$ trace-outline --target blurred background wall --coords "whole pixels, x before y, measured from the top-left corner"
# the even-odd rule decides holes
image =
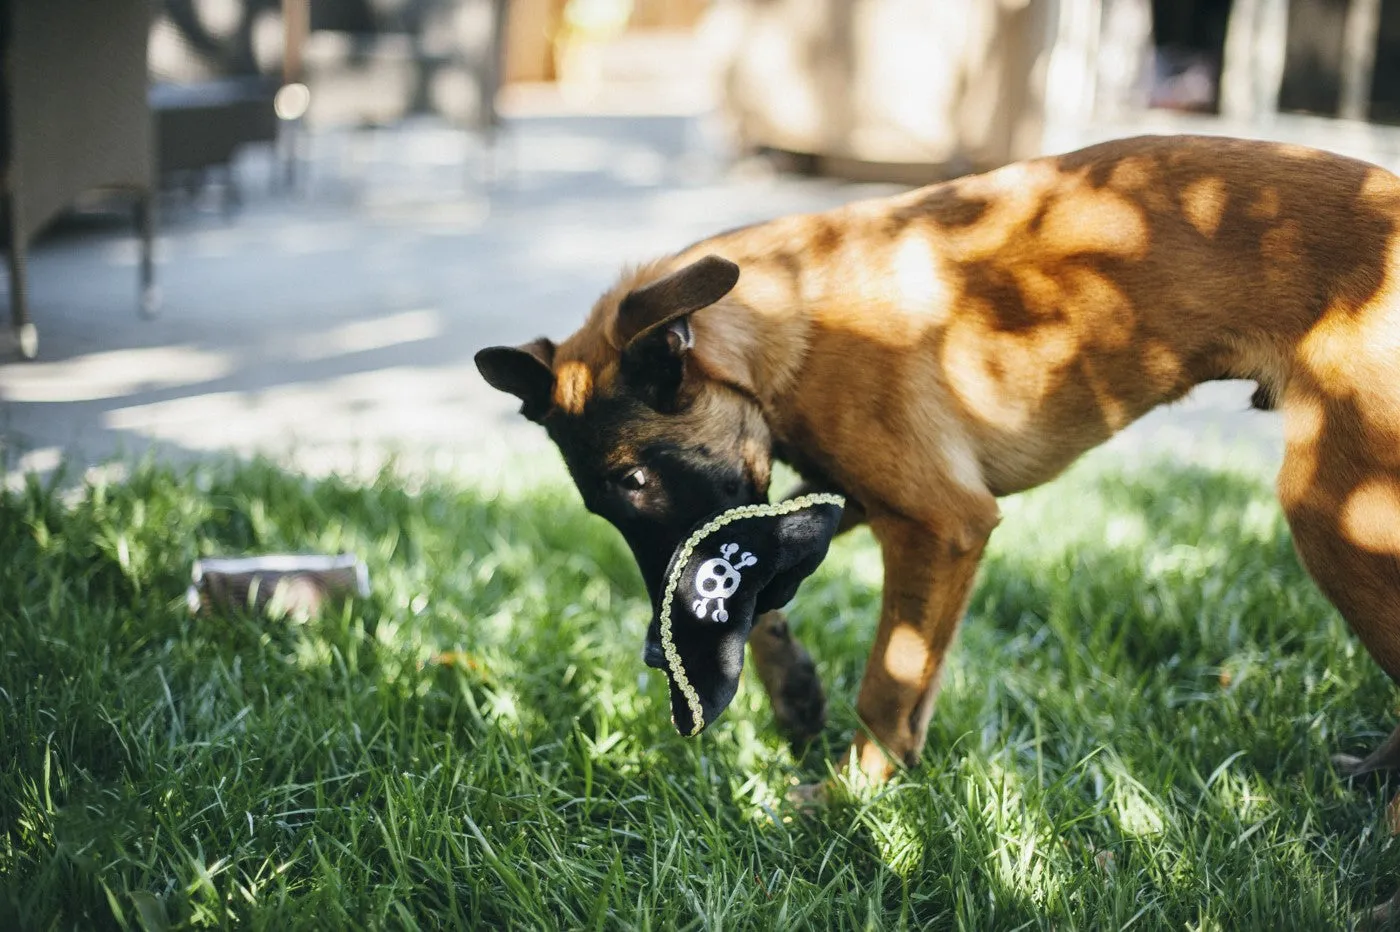
[[[1400,123],[1400,0],[783,0],[515,0],[509,10],[505,81],[558,82],[582,87],[606,81],[609,59],[616,71],[623,47],[636,54],[636,37],[668,31],[696,36],[704,52],[694,67],[708,70],[720,108],[740,147],[792,153],[813,171],[919,180],[986,168],[1092,137],[1142,128],[1291,136],[1312,125],[1277,119],[1294,115],[1375,125]]]
[[[276,137],[275,113],[317,128],[390,124],[410,114],[428,112],[471,127],[494,129],[499,101],[537,98],[542,91],[583,108],[717,110],[739,150],[784,152],[809,171],[913,181],[955,175],[1136,128],[1289,135],[1298,126],[1276,119],[1294,114],[1373,125],[1400,122],[1400,0],[506,0],[158,0],[149,54],[163,168],[196,168],[224,162],[236,144]],[[305,93],[274,107],[274,96],[289,83]]]

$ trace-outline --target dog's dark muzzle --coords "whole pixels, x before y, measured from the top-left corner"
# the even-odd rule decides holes
[[[642,658],[646,666],[656,669],[666,670],[666,662],[663,649],[659,641],[654,641],[649,638],[642,653]]]

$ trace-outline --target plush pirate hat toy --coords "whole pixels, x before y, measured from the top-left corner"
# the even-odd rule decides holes
[[[683,736],[697,735],[721,714],[737,692],[747,638],[758,615],[782,606],[793,597],[799,584],[822,563],[843,511],[844,498],[833,494],[812,494],[772,504],[740,506],[701,522],[680,545],[669,563],[660,600],[647,636],[647,656],[666,671],[669,681],[673,724]]]

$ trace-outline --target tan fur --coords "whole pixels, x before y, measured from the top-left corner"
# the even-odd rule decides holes
[[[856,709],[869,730],[857,739],[852,758],[871,778],[885,778],[895,760],[912,760],[922,745],[938,670],[963,612],[985,541],[999,520],[995,497],[1039,485],[1141,415],[1211,378],[1254,378],[1281,405],[1289,441],[1278,488],[1304,562],[1383,668],[1400,678],[1400,182],[1380,168],[1307,149],[1229,140],[1181,137],[1125,140],[815,215],[787,218],[719,236],[628,273],[597,305],[585,326],[557,349],[554,369],[583,364],[594,392],[607,392],[624,336],[613,332],[618,302],[629,292],[710,253],[738,263],[743,275],[730,295],[692,316],[693,360],[704,380],[695,410],[646,429],[726,434],[755,402],[767,426],[743,428],[751,438],[768,432],[800,468],[848,493],[865,509],[886,560],[885,606]]]

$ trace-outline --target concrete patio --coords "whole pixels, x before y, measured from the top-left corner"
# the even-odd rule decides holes
[[[0,442],[10,482],[26,471],[51,471],[64,457],[83,466],[148,452],[180,460],[225,454],[264,454],[308,473],[375,471],[392,455],[403,468],[444,471],[503,486],[563,473],[541,432],[515,415],[516,404],[483,384],[470,359],[484,345],[568,334],[622,265],[728,227],[789,212],[814,210],[894,188],[776,175],[761,164],[727,162],[707,121],[694,115],[573,116],[537,114],[512,118],[500,146],[498,178],[484,184],[486,156],[477,141],[437,124],[410,124],[391,131],[323,136],[312,141],[302,191],[293,197],[272,192],[270,154],[251,151],[239,166],[247,203],[232,218],[178,203],[165,212],[157,251],[165,309],[157,321],[140,320],[135,311],[135,246],[125,228],[110,224],[57,234],[37,246],[31,262],[33,312],[41,333],[39,361],[23,363],[10,351],[0,358]],[[1178,406],[1156,413],[1113,442],[1105,455],[1175,454],[1193,460],[1238,461],[1267,470],[1280,454],[1277,418],[1246,411],[1250,385],[1209,385]]]

